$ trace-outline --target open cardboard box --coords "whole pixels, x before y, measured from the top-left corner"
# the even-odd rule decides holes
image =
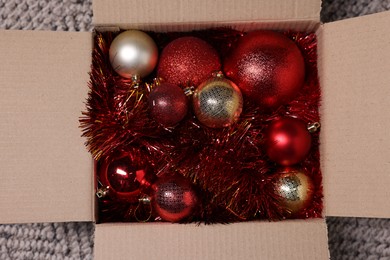
[[[324,192],[324,216],[344,216],[390,218],[390,136],[387,129],[389,125],[390,79],[390,12],[321,25],[319,19],[320,1],[312,0],[285,1],[281,0],[245,1],[221,0],[210,1],[168,0],[134,0],[130,2],[123,0],[94,0],[94,22],[98,29],[134,28],[158,31],[173,31],[228,26],[243,30],[266,29],[292,29],[318,32],[318,65],[322,95],[321,157]],[[83,143],[78,121],[87,96],[93,33],[21,31],[0,31],[0,223],[95,221],[94,200],[93,162]],[[95,231],[95,259],[325,259],[329,259],[326,224],[324,219],[294,220],[275,222],[259,221],[222,225],[198,226],[194,224],[185,225],[165,223],[98,224]]]

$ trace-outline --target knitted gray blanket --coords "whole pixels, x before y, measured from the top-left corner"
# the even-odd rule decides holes
[[[34,259],[38,260],[47,259],[93,259],[93,235],[94,227],[92,223],[41,223],[39,224],[7,225],[0,225],[0,259]],[[90,31],[92,18],[91,0],[0,0],[0,28],[9,29],[48,30]],[[327,218],[327,222],[329,230],[329,244],[332,259],[344,259],[381,260],[390,259],[390,219]],[[328,22],[382,11],[390,9],[390,0],[324,0],[321,18],[323,22]]]

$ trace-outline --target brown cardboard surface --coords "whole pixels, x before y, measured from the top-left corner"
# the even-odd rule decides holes
[[[92,33],[47,32],[31,31],[0,31],[0,177],[0,223],[50,222],[67,221],[89,221],[93,220],[92,203],[92,161],[83,144],[84,140],[80,136],[81,132],[78,127],[78,119],[84,106],[83,102],[87,95],[88,72],[91,65]]]
[[[198,226],[194,224],[184,225],[161,223],[146,223],[98,224],[95,228],[94,258],[98,260],[119,259],[205,259],[244,259],[248,260],[253,259],[295,259],[300,260],[329,259],[326,224],[323,219],[303,220],[276,222],[251,222],[222,225]],[[223,26],[232,26],[237,29],[243,30],[264,29],[289,29],[312,30],[318,26],[320,1],[299,1],[295,2],[277,1],[201,1],[157,1],[135,1],[128,2],[120,0],[108,1],[94,0],[94,24],[105,30],[114,30],[118,27],[158,31],[181,31]]]
[[[130,1],[126,0],[93,0],[94,24],[98,26],[119,26],[123,28],[144,29],[158,31],[186,30],[206,28],[225,25],[237,25],[244,21],[249,21],[251,22],[260,21],[271,24],[272,22],[289,21],[288,25],[284,23],[285,28],[279,29],[293,29],[302,28],[303,24],[296,21],[304,21],[311,22],[311,26],[319,23],[321,1],[317,0],[301,0],[297,1],[271,0],[266,1],[250,0],[237,1],[231,0],[196,1],[188,0],[134,0]]]
[[[324,182],[325,209],[327,216],[345,216],[390,218],[390,136],[389,132],[390,122],[390,72],[390,11],[378,14],[326,24],[321,29],[319,45],[319,65],[320,80],[323,91],[322,109],[321,153]]]
[[[232,28],[237,30],[246,31],[250,31],[259,29],[270,30],[286,30],[309,31],[315,31],[319,25],[319,21],[307,20],[299,20],[295,21],[285,20],[280,20],[278,21],[247,21],[225,22],[217,22],[195,23],[175,23],[155,24],[149,23],[127,24],[121,24],[119,28],[119,26],[100,26],[96,28],[99,31],[118,31],[121,29],[137,29],[147,31],[162,32],[183,31],[200,30],[213,28],[226,27]]]
[[[303,260],[329,259],[326,225],[323,219],[304,220],[276,222],[250,222],[225,225],[211,225],[207,226],[191,224],[185,225],[164,223],[134,224],[97,224],[95,231],[95,260],[106,260],[113,259],[117,260],[140,259],[147,260],[162,259],[200,259],[204,260],[213,259],[234,260],[238,259],[253,260],[267,259],[280,260],[290,259]]]

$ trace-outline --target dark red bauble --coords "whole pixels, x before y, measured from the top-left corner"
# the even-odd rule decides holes
[[[264,138],[265,138],[265,147],[268,157],[273,161],[281,165],[288,166],[296,164],[305,159],[311,147],[311,135],[307,129],[307,125],[302,120],[290,117],[283,117],[275,120],[271,123],[266,131]]]
[[[113,156],[107,158],[103,160],[98,170],[99,179],[101,183],[104,187],[108,187],[108,193],[112,198],[123,201],[134,202],[138,202],[138,196],[140,192],[141,185],[139,181],[140,175],[143,179],[146,174],[144,167],[140,163],[136,163],[139,158],[136,158],[133,154],[126,152],[121,152]]]
[[[151,199],[152,207],[161,218],[166,221],[174,222],[178,222],[192,215],[198,205],[198,198],[194,189],[190,181],[181,176],[174,176],[170,177],[164,177],[158,180],[152,187],[153,191],[151,195]]]
[[[196,86],[210,77],[211,77],[212,73],[221,69],[221,63],[217,51],[210,45],[206,42],[196,37],[181,37],[169,43],[163,50],[160,56],[157,71],[157,75],[166,81],[173,84],[180,85],[191,84]]]
[[[162,83],[151,91],[148,101],[149,105],[149,109],[152,117],[158,122],[164,126],[167,127],[173,126],[180,122],[186,115],[188,110],[188,101],[186,96],[181,88],[176,85],[169,83]]]
[[[225,75],[233,80],[247,97],[254,101],[260,106],[267,109],[273,109],[290,101],[295,97],[304,84],[305,76],[305,65],[303,56],[296,44],[291,40],[285,36],[279,33],[271,31],[254,31],[242,37],[224,62],[224,69]]]

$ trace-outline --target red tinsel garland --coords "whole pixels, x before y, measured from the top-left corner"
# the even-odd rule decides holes
[[[207,223],[222,222],[222,223],[247,220],[260,219],[276,220],[284,218],[283,210],[278,206],[277,199],[272,191],[272,174],[278,166],[268,160],[263,149],[263,131],[273,119],[287,115],[300,118],[309,123],[319,122],[320,89],[317,74],[316,38],[314,33],[282,32],[295,41],[303,53],[306,64],[306,83],[295,100],[271,113],[266,113],[245,99],[244,109],[239,121],[230,127],[222,129],[210,129],[200,125],[191,111],[183,121],[174,128],[163,128],[151,119],[147,110],[147,98],[153,84],[154,73],[137,88],[133,87],[130,80],[120,77],[112,70],[108,58],[108,52],[110,44],[117,33],[105,32],[96,32],[89,94],[87,101],[87,109],[80,120],[83,131],[83,136],[87,137],[87,145],[96,161],[105,158],[113,151],[131,146],[140,150],[148,164],[158,176],[175,172],[191,179],[201,195],[201,209],[188,221],[199,221]],[[222,57],[226,55],[231,45],[245,33],[229,29],[221,28],[212,30],[181,33],[150,33],[161,50],[168,43],[175,38],[187,35],[199,37],[207,41],[217,49]],[[315,191],[312,205],[300,213],[296,218],[310,218],[321,217],[322,207],[322,192],[319,153],[319,132],[313,134],[312,147],[309,156],[299,165],[306,170],[314,182]],[[109,198],[99,200],[99,222],[126,221],[138,221],[148,219],[148,209],[142,209],[142,205],[117,202]]]

